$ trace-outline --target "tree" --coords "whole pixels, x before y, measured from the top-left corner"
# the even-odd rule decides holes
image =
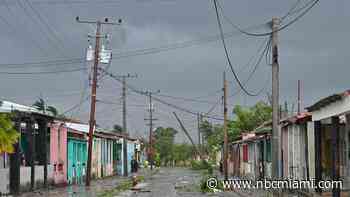
[[[51,106],[48,106],[46,109],[47,111],[51,113],[54,117],[56,117],[60,114],[58,114],[58,111],[55,107]]]
[[[233,108],[233,112],[235,115],[234,119],[228,122],[228,136],[230,141],[233,141],[237,137],[243,132],[250,132],[252,131],[266,121],[270,120],[272,116],[272,110],[271,106],[265,103],[260,101],[255,104],[254,106],[250,107],[243,107],[238,105]],[[206,120],[201,123],[200,126],[201,131],[207,143],[201,146],[202,151],[208,154],[210,158],[214,159],[216,153],[221,147],[223,143],[223,126],[218,124],[214,125]]]
[[[191,160],[195,154],[194,149],[194,148],[192,145],[184,143],[180,144],[174,144],[173,149],[173,159],[175,163],[175,165],[179,165],[181,163],[179,162],[184,163],[187,161]]]
[[[46,104],[44,100],[41,98],[40,99],[34,102],[33,107],[35,107],[38,111],[45,112],[46,108]]]
[[[114,125],[113,126],[113,130],[112,131],[116,133],[122,133],[123,131],[123,129],[120,125],[116,124]]]
[[[159,127],[155,130],[154,135],[156,140],[155,141],[155,148],[156,150],[159,154],[161,162],[165,165],[168,165],[169,162],[173,161],[173,150],[175,138],[175,135],[178,133],[175,129],[171,128],[167,128]]]
[[[11,121],[10,116],[9,114],[0,114],[0,153],[6,152],[8,153],[12,153],[14,150],[13,144],[14,144],[18,141],[19,135],[19,134],[14,128],[13,122]]]
[[[201,134],[203,135],[205,140],[207,140],[207,138],[211,135],[213,131],[213,127],[211,123],[209,121],[205,120],[202,122],[201,122],[199,127],[200,129]]]
[[[56,117],[65,118],[65,116],[61,114],[60,115],[56,107],[52,106],[47,106],[46,102],[41,98],[39,100],[35,101],[33,105],[31,105],[39,111],[44,112],[42,113],[50,112],[52,116]]]
[[[269,120],[271,120],[272,116],[272,110],[271,106],[261,101],[257,102],[254,106],[245,108],[239,105],[238,105],[234,107],[233,112],[235,115],[235,119],[229,122],[228,125],[229,130],[229,135],[230,139],[234,139],[235,138],[243,132],[250,132],[252,131],[263,123]]]

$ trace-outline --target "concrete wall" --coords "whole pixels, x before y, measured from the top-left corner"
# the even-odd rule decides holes
[[[308,153],[309,169],[309,173],[310,179],[315,179],[315,137],[314,122],[308,122],[307,124],[308,148]]]
[[[92,176],[94,176],[94,178],[101,178],[101,138],[95,138],[93,144],[92,164]]]
[[[21,191],[28,191],[30,190],[31,180],[31,167],[21,167],[20,170],[20,183]],[[39,188],[43,186],[44,178],[44,166],[35,166],[35,188]],[[48,165],[48,182],[51,183],[53,182],[53,167],[52,165]]]
[[[50,163],[53,167],[53,173],[52,175],[54,180],[54,184],[67,184],[67,128],[62,125],[59,123],[57,124],[52,124],[50,127],[50,159]]]
[[[8,194],[9,192],[9,168],[4,168],[0,169],[0,195],[1,197],[1,194]]]

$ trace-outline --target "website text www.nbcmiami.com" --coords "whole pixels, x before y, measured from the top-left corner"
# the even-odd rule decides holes
[[[219,180],[215,178],[208,178],[207,181],[207,187],[210,189],[221,189],[225,191],[231,191],[241,189],[255,189],[274,190],[287,189],[291,190],[308,189],[318,189],[316,188],[325,189],[342,189],[343,185],[343,181],[326,180],[322,180],[317,182],[313,179],[307,180],[296,180],[292,179],[276,180],[271,180],[267,179],[254,181],[250,180],[232,179],[223,180]]]

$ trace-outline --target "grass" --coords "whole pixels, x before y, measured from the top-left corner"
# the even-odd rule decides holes
[[[104,191],[104,192],[98,195],[100,197],[113,197],[121,192],[131,189],[133,185],[132,180],[126,180],[122,182],[119,185],[112,189]],[[137,180],[138,183],[144,181],[144,176],[139,176],[138,175]]]

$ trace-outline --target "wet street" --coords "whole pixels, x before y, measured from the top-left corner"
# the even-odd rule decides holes
[[[201,176],[199,172],[188,169],[180,168],[160,168],[152,175],[148,172],[140,173],[145,177],[145,181],[139,184],[139,188],[138,191],[129,190],[111,196],[130,197],[193,197],[206,196],[241,197],[242,195],[230,192],[210,194],[204,194],[194,187],[198,187]],[[71,197],[93,197],[101,195],[105,191],[111,190],[127,179],[123,177],[113,177],[109,178],[93,181],[90,187],[86,187],[83,185],[76,185],[58,188],[51,188],[47,190],[40,190],[33,192],[23,193],[20,197]]]
[[[197,171],[193,171],[188,169],[178,168],[161,168],[158,173],[154,175],[148,180],[146,182],[141,184],[141,191],[128,191],[123,193],[117,196],[143,197],[198,197],[202,196],[235,197],[240,197],[245,195],[241,195],[232,192],[216,193],[205,194],[198,191],[199,190],[194,187],[198,187],[201,177],[200,173]],[[191,189],[192,191],[187,191]],[[193,190],[198,190],[194,192]]]
[[[144,182],[139,183],[136,188],[115,194],[102,195],[103,196],[134,197],[198,197],[202,196],[223,197],[246,197],[250,196],[257,197],[266,197],[268,193],[253,191],[245,191],[210,193],[202,193],[199,189],[199,183],[202,177],[199,171],[195,171],[183,168],[161,168],[150,172],[149,170],[138,173],[145,178]],[[91,197],[100,196],[107,191],[114,189],[120,184],[131,178],[119,177],[117,176],[104,179],[96,180],[92,182],[90,187],[86,187],[83,185],[76,185],[58,188],[51,188],[47,190],[40,190],[33,192],[23,193],[20,197],[75,197]],[[284,195],[290,197],[295,195]]]

